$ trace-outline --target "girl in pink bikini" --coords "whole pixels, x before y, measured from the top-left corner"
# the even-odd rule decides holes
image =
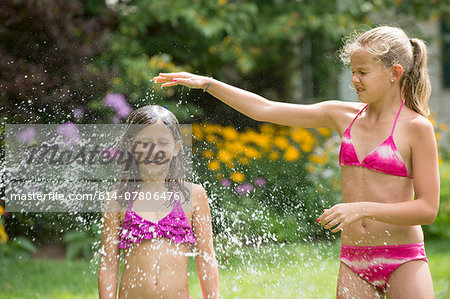
[[[121,183],[117,184],[106,196],[107,201],[103,212],[102,245],[98,284],[100,298],[117,298],[117,292],[119,288],[119,298],[189,298],[188,269],[188,258],[193,248],[202,290],[204,298],[219,298],[218,266],[215,258],[212,239],[211,217],[205,190],[199,185],[184,181],[182,137],[180,127],[176,118],[170,111],[162,107],[154,105],[142,107],[132,112],[127,120],[128,127],[121,140],[120,151],[128,154],[135,159],[129,168],[123,170]],[[119,284],[119,268],[120,250],[123,250],[124,268]]]
[[[401,28],[379,27],[370,30],[353,39],[347,41],[341,52],[341,58],[350,64],[353,76],[351,80],[361,103],[327,101],[309,105],[290,104],[270,101],[253,93],[228,85],[215,79],[188,73],[163,73],[153,79],[167,87],[180,84],[192,88],[200,88],[242,113],[256,120],[297,127],[317,128],[322,127],[334,128],[342,138],[339,160],[341,166],[343,202],[325,210],[318,220],[320,224],[334,232],[341,232],[341,261],[337,285],[337,298],[400,298],[433,298],[433,285],[424,248],[424,239],[421,225],[432,224],[438,212],[439,200],[439,179],[437,147],[432,124],[428,119],[428,102],[431,90],[427,69],[426,45],[419,39],[409,39]]]

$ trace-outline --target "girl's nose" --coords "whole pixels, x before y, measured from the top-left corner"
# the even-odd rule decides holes
[[[355,74],[352,74],[351,81],[353,83],[359,83],[360,81],[359,77]]]

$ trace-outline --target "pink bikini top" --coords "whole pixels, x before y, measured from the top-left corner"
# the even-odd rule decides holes
[[[134,243],[141,243],[143,240],[156,238],[167,237],[177,243],[195,243],[193,232],[186,216],[178,199],[175,199],[174,205],[170,213],[160,220],[155,223],[143,218],[134,211],[132,209],[133,200],[130,200],[123,222],[122,228],[120,233],[119,248],[122,249],[127,249]]]
[[[407,174],[407,170],[403,160],[394,142],[393,135],[394,130],[403,105],[403,100],[401,106],[397,114],[391,133],[388,138],[374,149],[364,158],[362,162],[358,159],[350,134],[350,130],[353,123],[356,119],[368,105],[368,104],[363,108],[359,112],[352,121],[349,126],[343,134],[339,156],[339,165],[354,166],[358,166],[367,168],[390,175],[401,176],[411,178],[413,177]]]

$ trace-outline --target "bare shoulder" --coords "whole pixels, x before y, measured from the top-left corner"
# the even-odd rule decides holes
[[[203,186],[199,184],[191,183],[192,197],[194,207],[195,206],[207,206],[208,204],[207,194],[206,191]]]
[[[418,134],[422,136],[425,134],[425,135],[432,134],[434,133],[434,129],[433,125],[431,121],[425,117],[416,113],[415,113],[410,117],[409,124],[409,128],[416,134]]]
[[[417,145],[423,146],[424,141],[430,141],[435,139],[433,123],[430,120],[423,116],[411,110],[410,113],[407,117],[408,117],[407,126],[408,132],[410,132],[409,137],[410,136],[412,145],[416,144]]]

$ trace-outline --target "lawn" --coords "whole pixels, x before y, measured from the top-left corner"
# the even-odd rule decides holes
[[[318,242],[295,244],[283,247],[269,246],[251,250],[247,249],[234,254],[239,257],[226,261],[221,261],[220,276],[221,298],[335,298],[336,279],[339,265],[339,241],[333,243],[325,242]],[[3,260],[0,263],[0,298],[62,298],[98,298],[97,291],[97,269],[95,265],[84,261],[67,261],[45,260],[13,261]],[[436,298],[450,298],[450,239],[434,240],[426,239],[426,250],[433,279]],[[450,161],[446,160],[441,166],[441,208],[449,202],[450,192]],[[192,258],[189,263],[190,292],[192,299],[201,298],[201,289],[196,271],[195,262]]]
[[[314,242],[306,244],[298,244],[281,247],[262,247],[258,250],[247,250],[238,255],[242,258],[229,260],[226,268],[220,268],[221,298],[334,298],[338,268],[339,242],[333,243]],[[2,270],[0,274],[0,298],[98,298],[97,287],[96,266],[83,261],[77,261],[29,260],[31,261],[8,262],[2,261]],[[438,241],[428,240],[426,244],[426,248],[434,283],[436,298],[450,298],[450,255],[448,251],[450,240],[442,240]],[[195,261],[189,261],[190,276],[190,291],[193,299],[201,298],[201,290],[195,267]]]

